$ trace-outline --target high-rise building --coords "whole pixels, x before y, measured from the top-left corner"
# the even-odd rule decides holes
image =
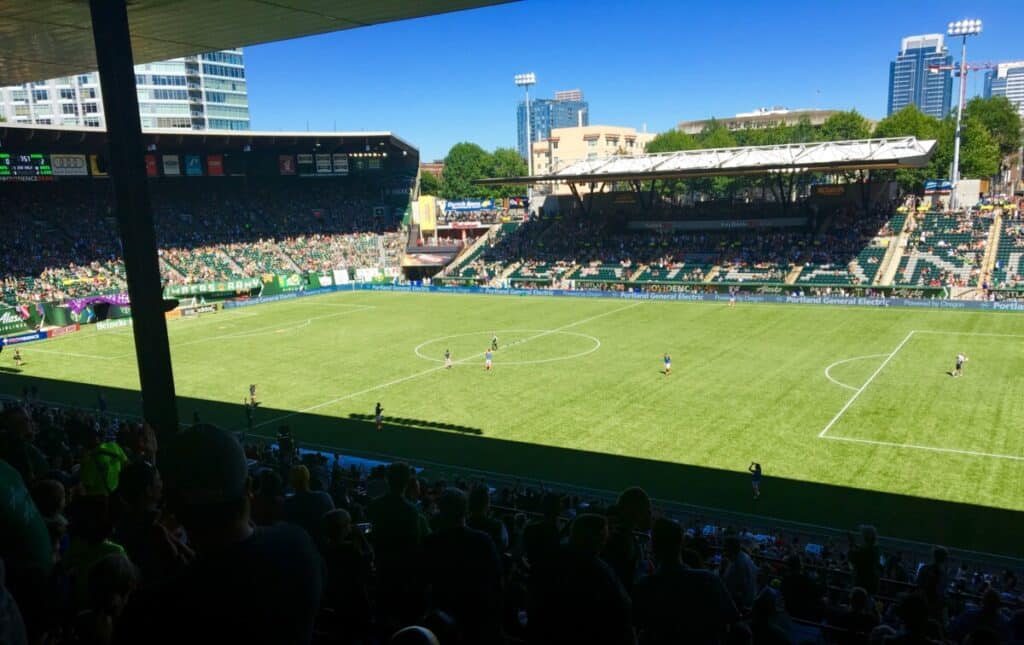
[[[556,93],[554,99],[534,99],[530,101],[530,134],[534,142],[548,139],[553,128],[575,127],[589,125],[589,108],[581,90],[571,90]],[[528,152],[526,120],[526,102],[521,100],[517,108],[517,148],[521,156],[526,160]]]
[[[942,119],[949,113],[952,95],[952,71],[948,69],[932,71],[928,67],[941,65],[947,66],[952,64],[952,57],[944,43],[944,36],[939,33],[902,38],[900,52],[890,66],[890,73],[887,112],[890,115],[911,104],[915,105],[924,113]]]
[[[1024,61],[1017,61],[998,64],[995,70],[988,70],[985,75],[984,94],[985,99],[995,96],[1005,96],[1015,107],[1020,115],[1024,119]]]
[[[243,54],[240,48],[213,52],[135,66],[140,118],[144,128],[183,128],[195,130],[249,130],[250,121]],[[0,116],[10,122],[31,124],[106,127],[98,73],[84,74],[0,88]]]

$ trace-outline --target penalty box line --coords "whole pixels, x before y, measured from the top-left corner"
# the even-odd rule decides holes
[[[915,331],[911,330],[863,384],[854,393],[850,398],[821,431],[818,435],[818,438],[826,438],[828,432],[838,421],[874,380],[903,347],[914,335]]]
[[[326,407],[379,390],[384,389],[445,369],[445,365],[439,365],[384,383],[380,384],[325,401],[318,404],[253,425],[254,429],[277,423],[292,417]],[[546,331],[524,339],[519,343],[524,343],[581,325],[606,316],[639,306],[642,302],[635,302],[628,305],[574,322],[568,324],[555,329]],[[483,352],[455,362],[460,364],[483,357]]]

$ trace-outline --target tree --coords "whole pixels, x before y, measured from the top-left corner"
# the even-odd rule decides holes
[[[488,171],[489,176],[496,177],[519,177],[527,175],[528,169],[526,161],[519,155],[518,151],[512,148],[497,148],[490,156],[490,165]],[[502,185],[490,187],[490,196],[500,198],[518,196],[524,194],[524,187],[516,185]]]
[[[1021,117],[1011,102],[1004,96],[996,96],[989,98],[975,97],[968,102],[964,113],[965,117],[974,117],[981,123],[996,142],[999,148],[1000,158],[1004,158],[1019,149],[1021,142]]]
[[[420,182],[420,194],[436,196],[440,195],[442,188],[441,181],[433,174],[429,172],[421,171]]]
[[[920,140],[939,140],[943,123],[939,119],[922,113],[915,105],[911,104],[881,120],[876,126],[873,136],[877,138],[883,138],[912,136]],[[883,176],[887,174],[897,181],[901,191],[915,193],[922,189],[924,181],[931,177],[940,177],[945,176],[944,172],[938,175],[934,174],[934,167],[924,169],[899,169],[895,171],[886,171]]]
[[[978,117],[969,115],[965,112],[962,122],[960,158],[960,176],[964,178],[985,178],[993,176],[998,172],[1001,158],[998,143]],[[942,123],[937,149],[932,158],[930,168],[936,177],[949,177],[953,161],[955,140],[955,116],[949,116]]]
[[[442,178],[441,196],[447,199],[483,199],[490,196],[491,188],[472,184],[474,180],[486,177],[492,166],[491,155],[476,144],[465,142],[454,144],[446,157]]]
[[[819,131],[820,139],[824,141],[837,141],[869,138],[871,132],[871,125],[869,121],[855,110],[850,110],[836,113],[830,116],[822,125]]]
[[[678,130],[669,130],[655,136],[646,146],[645,151],[648,153],[660,153],[694,149],[699,146],[693,136]]]

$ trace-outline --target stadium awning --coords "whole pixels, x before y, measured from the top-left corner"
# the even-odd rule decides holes
[[[746,147],[691,150],[633,156],[616,156],[578,161],[552,174],[526,177],[487,178],[474,182],[483,185],[560,183],[600,183],[620,181],[645,181],[655,179],[679,179],[712,176],[731,176],[785,172],[829,171],[834,172],[864,169],[918,168],[926,166],[936,146],[936,140],[918,140],[914,137],[854,140]]]
[[[431,0],[427,2],[400,0],[134,0],[127,4],[134,62],[140,64],[228,48],[264,43],[473,8],[506,3],[511,0]],[[0,85],[13,85],[97,70],[89,3],[81,0],[4,0],[0,7]],[[334,62],[344,65],[344,58]]]

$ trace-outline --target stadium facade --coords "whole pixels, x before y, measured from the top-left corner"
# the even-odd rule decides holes
[[[891,115],[909,105],[916,105],[923,113],[942,119],[949,113],[952,96],[952,72],[948,69],[932,71],[928,68],[932,66],[950,66],[953,60],[941,34],[927,34],[902,38],[899,54],[890,64],[887,115]]]
[[[243,53],[241,49],[229,49],[138,65],[135,70],[140,115],[143,128],[176,128],[196,130],[250,130],[250,119]],[[9,122],[19,124],[72,126],[104,128],[106,124],[98,72],[91,72],[2,88],[0,92],[0,114]]]
[[[550,138],[552,129],[582,126],[589,126],[589,103],[584,99],[582,90],[556,91],[554,99],[534,99],[530,101],[530,134],[534,142]],[[527,139],[527,111],[525,101],[520,101],[517,107],[517,148],[521,156],[526,160],[529,150]]]
[[[698,134],[706,128],[713,120],[731,131],[771,128],[775,127],[796,125],[801,119],[806,118],[810,121],[811,125],[816,127],[822,125],[829,117],[839,112],[835,110],[803,109],[792,110],[777,106],[770,108],[760,108],[752,112],[740,113],[730,117],[715,117],[711,119],[704,119],[678,122],[677,129],[682,132],[688,134]]]
[[[1005,96],[1015,107],[1024,119],[1024,60],[997,64],[996,69],[986,71],[984,89],[984,98],[990,98],[996,96]]]

